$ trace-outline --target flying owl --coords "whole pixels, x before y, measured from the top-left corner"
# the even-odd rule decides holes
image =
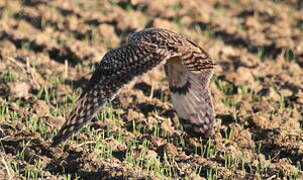
[[[128,38],[128,43],[117,48],[111,50],[105,54],[101,61],[96,67],[96,69],[83,92],[77,102],[76,106],[72,109],[58,133],[53,139],[52,146],[56,146],[66,140],[72,135],[76,133],[96,115],[108,102],[112,101],[122,88],[140,76],[150,71],[158,66],[164,65],[166,74],[168,79],[172,102],[179,118],[187,131],[206,138],[212,136],[214,132],[215,114],[213,106],[211,94],[209,90],[209,85],[213,72],[214,64],[207,52],[194,42],[181,35],[168,30],[157,28],[149,28],[131,34]]]

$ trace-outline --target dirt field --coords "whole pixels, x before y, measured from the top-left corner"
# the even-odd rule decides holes
[[[236,179],[301,179],[303,167],[303,0],[171,0],[167,1],[131,0],[118,1],[114,0],[0,0],[0,179],[102,179]],[[161,27],[183,34],[204,47],[218,64],[211,85],[216,111],[216,133],[213,139],[201,139],[190,136],[183,131],[170,100],[168,85],[162,68],[155,70],[136,81],[135,85],[126,88],[79,134],[58,147],[49,149],[51,140],[64,120],[65,116],[74,105],[82,90],[90,77],[95,65],[108,50],[123,44],[130,33],[148,27]]]

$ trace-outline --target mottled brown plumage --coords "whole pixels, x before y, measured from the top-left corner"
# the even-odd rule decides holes
[[[165,70],[168,77],[170,89],[172,94],[172,101],[178,115],[183,122],[185,128],[191,132],[201,136],[208,137],[214,134],[213,128],[215,119],[211,95],[208,89],[213,67],[213,62],[207,53],[195,43],[181,35],[175,33],[164,29],[150,28],[135,33],[129,36],[127,44],[115,49],[110,50],[99,63],[86,88],[78,100],[77,105],[73,108],[59,132],[54,138],[52,145],[55,146],[64,141],[73,134],[77,132],[87,123],[109,102],[114,98],[121,88],[129,83],[139,76],[149,71],[162,64],[165,64]]]

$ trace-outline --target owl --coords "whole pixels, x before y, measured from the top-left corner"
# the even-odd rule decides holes
[[[184,129],[192,134],[208,138],[214,134],[215,114],[209,87],[210,80],[213,74],[214,63],[208,53],[195,43],[189,39],[181,35],[165,29],[155,28],[149,28],[131,34],[128,38],[127,44],[111,50],[105,54],[101,61],[97,64],[96,69],[76,104],[67,117],[66,120],[57,134],[53,139],[52,146],[55,146],[65,141],[72,135],[78,132],[85,124],[89,123],[92,119],[108,102],[112,101],[122,88],[133,81],[137,78],[159,66],[164,65],[165,72],[169,83],[169,88],[171,92],[171,99],[177,114],[182,123]]]

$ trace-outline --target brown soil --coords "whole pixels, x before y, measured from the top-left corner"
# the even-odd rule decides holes
[[[1,179],[15,178],[84,179],[177,179],[300,179],[303,163],[303,1],[299,0],[207,0],[203,1],[193,0],[150,1],[146,0],[96,1],[74,0],[5,0],[0,2],[0,174]],[[170,102],[168,86],[162,67],[137,80],[134,85],[125,88],[105,111],[78,135],[59,147],[49,149],[50,139],[64,121],[64,117],[70,109],[88,80],[95,65],[109,49],[117,47],[125,42],[128,34],[147,27],[162,27],[185,35],[207,49],[218,65],[211,86],[217,117],[215,137],[209,141],[189,136],[180,128],[178,119]],[[98,143],[105,147],[98,153],[95,148]],[[149,98],[153,86],[153,97]],[[121,139],[119,133],[123,134]]]

